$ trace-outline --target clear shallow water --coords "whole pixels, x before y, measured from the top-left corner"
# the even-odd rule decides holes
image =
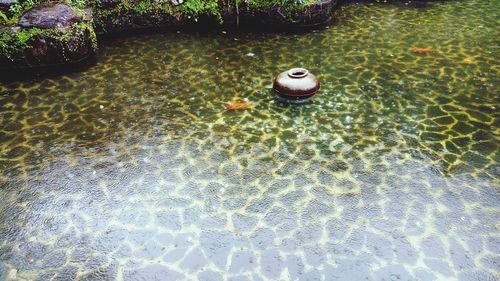
[[[426,10],[380,5],[359,4],[342,7],[336,24],[325,30],[306,34],[163,34],[111,40],[102,45],[98,65],[84,72],[53,79],[0,85],[0,280],[222,280],[498,280],[500,245],[499,218],[498,83],[498,1],[474,1],[440,3]],[[305,66],[322,79],[322,89],[310,104],[290,107],[273,101],[270,88],[274,75],[293,66]],[[248,101],[258,103],[252,110],[224,111],[224,103]],[[432,47],[436,51],[429,54],[411,54],[413,47]]]

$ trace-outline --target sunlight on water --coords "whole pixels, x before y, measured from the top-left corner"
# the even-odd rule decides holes
[[[499,62],[498,1],[474,0],[438,3],[424,9],[372,4],[354,4],[341,7],[335,24],[326,29],[304,34],[242,33],[173,33],[109,39],[101,46],[98,64],[86,71],[49,79],[0,84],[0,280],[151,280],[155,278],[205,280],[423,280],[497,280],[499,275],[500,233],[498,229],[499,206],[498,93]],[[270,88],[275,75],[294,66],[305,67],[320,78],[323,87],[310,103],[297,107],[276,102]],[[225,110],[225,104],[244,101],[257,104],[248,110]],[[413,53],[413,48],[430,48],[433,52]]]

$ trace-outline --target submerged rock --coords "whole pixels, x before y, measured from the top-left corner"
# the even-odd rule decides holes
[[[19,25],[22,27],[29,28],[34,27],[43,29],[56,28],[64,28],[69,26],[82,20],[82,15],[75,12],[72,8],[65,4],[59,3],[50,3],[39,6],[28,11],[20,17],[19,21]]]

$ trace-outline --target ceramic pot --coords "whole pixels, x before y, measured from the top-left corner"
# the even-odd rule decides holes
[[[318,79],[305,68],[293,68],[289,70],[281,73],[275,78],[273,84],[273,88],[278,98],[279,99],[285,102],[294,103],[302,103],[307,101],[311,99],[316,92],[320,89],[320,83]]]

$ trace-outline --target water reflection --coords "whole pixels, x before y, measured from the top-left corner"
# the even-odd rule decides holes
[[[342,7],[337,25],[311,34],[164,34],[112,40],[102,47],[99,63],[88,71],[53,79],[0,85],[0,186],[0,269],[0,280],[74,280],[151,280],[160,275],[167,280],[269,279],[381,280],[395,277],[406,280],[494,280],[498,273],[499,236],[497,226],[498,206],[498,125],[496,83],[498,75],[495,38],[496,4],[486,1],[436,3],[432,8],[419,10],[384,5],[358,4]],[[274,75],[295,65],[305,66],[321,78],[322,89],[311,103],[299,107],[280,104],[273,99],[269,88]],[[256,102],[256,106],[250,110],[226,111],[224,104],[240,101]],[[412,47],[433,47],[434,53],[412,54]]]

